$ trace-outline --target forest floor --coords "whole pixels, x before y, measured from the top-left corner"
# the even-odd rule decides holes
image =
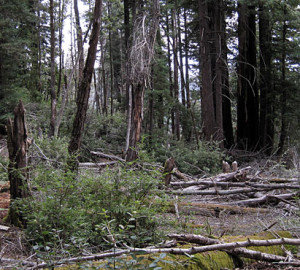
[[[213,182],[223,182],[226,178],[230,186],[240,182],[253,180],[253,183],[268,183],[273,185],[282,184],[293,186],[299,185],[299,176],[297,170],[284,170],[276,165],[273,161],[267,160],[262,160],[243,165],[243,167],[250,166],[246,173],[236,174],[233,178],[227,179],[229,174],[223,174],[209,178],[193,179],[193,178],[183,181],[173,178],[170,187],[166,190],[170,195],[170,206],[169,211],[158,215],[165,221],[161,229],[167,233],[184,233],[212,235],[218,237],[225,235],[238,236],[242,235],[247,236],[266,231],[273,233],[275,237],[277,231],[289,231],[296,238],[300,238],[299,200],[298,202],[288,198],[277,198],[276,195],[287,194],[295,191],[295,189],[284,188],[264,189],[257,188],[250,192],[235,193],[227,195],[222,195],[223,191],[235,189],[236,188],[220,188],[215,185],[209,188],[199,185],[188,185],[187,182],[200,181],[204,182],[209,179]],[[9,188],[9,183],[1,181],[0,187],[0,257],[10,258],[14,260],[23,260],[28,259],[30,252],[23,233],[21,229],[11,227],[2,220],[7,214],[10,201]],[[255,263],[244,269],[283,269],[283,267],[279,268],[267,263]],[[7,159],[7,152],[4,145],[4,141],[0,139],[0,156]],[[256,204],[255,200],[262,197],[267,194],[270,196],[268,200]],[[250,201],[249,205],[240,205],[234,202]],[[210,191],[212,194],[200,194],[204,191]],[[286,269],[300,269],[298,268],[286,266]],[[218,192],[213,195],[214,191]]]

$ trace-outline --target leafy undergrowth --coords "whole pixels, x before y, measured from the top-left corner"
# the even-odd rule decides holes
[[[64,166],[66,159],[66,140],[60,139],[44,146],[31,157],[30,176],[30,184],[33,196],[26,199],[14,202],[27,224],[26,228],[21,229],[11,228],[7,231],[0,231],[1,257],[18,260],[7,263],[19,269],[28,267],[20,264],[21,261],[42,262],[51,264],[63,259],[127,247],[143,247],[152,246],[165,242],[167,233],[191,233],[220,238],[225,235],[238,236],[258,233],[267,230],[274,234],[277,230],[289,231],[295,237],[300,237],[299,213],[280,206],[268,205],[261,209],[234,207],[226,207],[217,213],[215,205],[220,204],[224,198],[219,196],[191,196],[179,197],[168,192],[162,187],[162,173],[159,166],[146,164],[146,158],[131,164],[118,164],[112,167],[81,170],[78,176],[66,171]],[[221,267],[232,267],[232,258],[223,252],[213,252],[208,257],[208,265],[203,255],[192,256],[152,255],[137,255],[126,259],[122,258],[109,259],[99,265],[81,264],[77,269],[98,269],[101,264],[104,269],[159,269],[180,269],[189,265],[190,269],[199,269],[202,262],[202,269],[218,269],[213,266],[216,261],[225,259]],[[6,215],[9,202],[6,165],[8,161],[2,160],[0,169],[1,185],[2,207],[0,214]],[[263,174],[274,177],[279,175],[279,165],[273,171],[265,165]],[[36,155],[39,151],[48,158],[42,162]],[[180,206],[178,211],[174,211],[175,205]],[[230,200],[234,197],[226,197],[225,200]],[[42,147],[42,142],[36,141]]]

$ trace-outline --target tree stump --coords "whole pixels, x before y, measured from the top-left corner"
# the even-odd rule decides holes
[[[9,153],[9,159],[8,174],[10,185],[10,193],[11,201],[10,208],[7,220],[14,225],[17,226],[24,222],[21,217],[17,210],[14,206],[13,201],[19,198],[26,198],[29,194],[27,179],[28,179],[27,170],[27,157],[28,145],[27,132],[25,120],[25,110],[21,100],[19,103],[16,107],[14,111],[14,121],[8,118],[7,129],[7,145]]]
[[[172,157],[168,159],[167,159],[165,163],[163,172],[165,184],[167,186],[169,186],[170,183],[173,170],[175,167],[175,161],[173,157]]]

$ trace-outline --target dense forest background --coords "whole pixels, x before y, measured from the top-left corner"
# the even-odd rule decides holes
[[[213,147],[259,151],[282,154],[286,146],[296,145],[299,138],[299,42],[299,2],[294,0],[244,1],[166,1],[124,0],[98,1],[42,0],[1,1],[0,10],[0,116],[1,132],[5,133],[6,120],[12,113],[19,99],[23,100],[31,123],[30,132],[38,136],[42,134],[52,137],[71,137],[69,152],[76,153],[83,143],[82,151],[100,148],[112,153],[123,154],[129,160],[137,159],[139,148],[146,150],[159,161],[169,156],[172,146],[184,145],[196,151],[206,142],[215,142]],[[95,28],[96,4],[99,8],[99,27]],[[88,50],[93,44],[96,55],[93,63]]]
[[[71,262],[70,257],[91,255],[102,251],[113,259],[105,261],[111,270],[120,265],[136,264],[140,268],[117,267],[124,269],[166,269],[157,267],[158,263],[173,263],[175,257],[148,259],[148,265],[138,265],[144,259],[132,256],[132,260],[114,258],[117,251],[128,253],[137,247],[162,246],[170,232],[195,233],[206,243],[221,244],[221,236],[228,234],[237,235],[285,229],[284,237],[297,237],[293,243],[299,244],[299,216],[300,64],[300,0],[173,0],[0,0],[0,243],[1,261],[25,267],[54,269],[54,265]],[[276,262],[290,263],[291,253],[284,250],[281,254],[288,257],[275,257]],[[255,257],[243,250],[244,257],[270,261],[270,257],[260,253]],[[240,267],[241,260],[233,253],[234,261],[230,267]],[[280,245],[290,243],[282,238],[272,242]],[[176,260],[183,268],[187,267],[186,261]],[[209,261],[213,266],[218,260],[209,256]],[[212,175],[221,172],[221,164],[225,165],[224,174]],[[231,247],[229,253],[241,251]],[[272,238],[281,234],[271,231]],[[86,269],[101,269],[90,265]],[[210,237],[203,239],[199,233]],[[247,235],[247,245],[252,245]],[[187,263],[193,263],[190,255]]]

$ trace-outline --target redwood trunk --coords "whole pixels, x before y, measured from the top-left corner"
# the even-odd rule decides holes
[[[270,13],[267,9],[263,3],[260,3],[259,10],[259,31],[260,53],[260,146],[266,148],[268,153],[271,154],[273,146],[274,133],[273,116],[273,110],[272,85],[272,80],[271,61],[272,57],[271,38]]]
[[[210,140],[214,137],[216,130],[215,114],[214,110],[213,93],[211,70],[211,63],[210,46],[209,39],[211,35],[209,28],[208,5],[207,1],[203,0],[199,0],[199,15],[200,37],[200,57],[201,79],[202,83],[201,94],[201,101],[203,132],[205,140]]]
[[[258,113],[259,108],[258,103],[258,93],[256,79],[256,72],[257,68],[256,57],[256,36],[255,7],[239,3],[239,27],[238,31],[239,39],[238,75],[238,86],[237,121],[237,138],[240,148],[253,150],[257,147],[258,141],[259,118]]]

